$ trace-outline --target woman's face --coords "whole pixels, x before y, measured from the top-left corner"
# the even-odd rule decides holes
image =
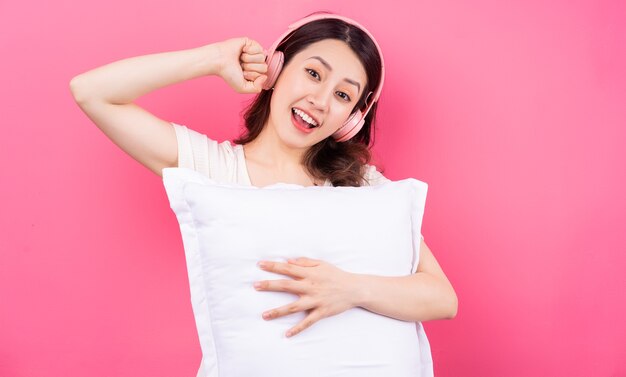
[[[268,126],[272,127],[283,142],[294,148],[308,148],[333,134],[346,121],[361,95],[367,82],[366,72],[358,57],[345,42],[334,39],[326,39],[312,44],[292,57],[288,65],[284,66],[275,85],[270,105],[271,107]],[[309,129],[302,123],[306,120],[315,122],[316,126]],[[302,111],[309,116],[301,118]]]

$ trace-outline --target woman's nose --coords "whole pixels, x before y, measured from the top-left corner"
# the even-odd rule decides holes
[[[307,100],[317,109],[321,111],[326,111],[332,94],[328,89],[324,89],[320,86],[317,90],[309,94]]]

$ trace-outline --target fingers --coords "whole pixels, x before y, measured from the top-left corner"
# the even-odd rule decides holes
[[[261,74],[261,73],[249,71],[244,71],[243,74],[245,79],[249,81],[254,81],[263,74]]]
[[[293,336],[299,333],[308,328],[316,322],[323,318],[320,310],[312,310],[307,317],[295,326],[286,332],[286,336],[289,337]]]
[[[315,307],[315,305],[311,303],[307,303],[304,299],[300,299],[300,300],[281,307],[266,311],[262,315],[263,319],[270,320],[292,314],[311,309]]]
[[[246,63],[265,63],[265,55],[257,53],[258,54],[251,54],[243,52],[242,54],[241,52],[240,58],[241,62]]]
[[[314,267],[319,265],[321,261],[304,257],[299,257],[301,258],[292,259],[288,259],[288,263],[293,264],[300,266],[307,267]]]
[[[263,89],[263,84],[267,79],[267,75],[262,75],[253,80],[247,77],[248,74],[244,74],[244,78],[247,80],[244,80],[243,87],[237,90],[240,93],[260,93]]]
[[[265,51],[261,45],[252,39],[245,37],[244,46],[240,55],[240,62],[241,68],[245,81],[242,90],[243,93],[260,93],[263,89],[263,84],[267,79],[266,72],[267,74],[267,65],[265,62]]]
[[[266,73],[267,71],[267,64],[263,63],[243,63],[241,65],[244,71],[255,71],[261,73]]]
[[[293,277],[294,278],[301,278],[306,275],[305,270],[301,267],[293,264],[277,262],[266,261],[262,261],[258,263],[259,268],[269,272],[272,272]]]
[[[246,37],[246,41],[244,45],[243,52],[245,52],[249,54],[257,54],[261,53],[261,54],[265,53],[263,48],[259,43],[252,39]]]
[[[257,93],[261,91],[263,84],[267,79],[267,75],[264,74],[267,72],[267,64],[251,64],[242,64],[242,70],[243,76],[246,81],[244,84],[246,86],[245,90],[249,93]]]
[[[302,294],[306,291],[302,288],[304,288],[300,282],[295,280],[269,280],[265,281],[259,281],[254,283],[254,288],[259,291],[265,291],[286,292],[298,294]]]

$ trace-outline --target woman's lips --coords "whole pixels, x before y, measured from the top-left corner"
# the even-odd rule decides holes
[[[301,131],[308,134],[312,132],[315,128],[309,128],[300,123],[301,121],[304,122],[303,120],[292,111],[290,111],[291,113],[291,120],[294,125]]]
[[[300,108],[296,107],[294,107],[293,109],[292,107],[292,111],[295,109],[302,112],[311,118],[316,123],[316,127],[320,125],[320,121],[308,112]]]

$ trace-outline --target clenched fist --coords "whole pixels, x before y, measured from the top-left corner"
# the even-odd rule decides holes
[[[267,65],[265,61],[266,57],[264,49],[258,42],[246,37],[239,37],[226,40],[218,44],[220,52],[220,62],[218,74],[221,77],[227,82],[229,86],[239,93],[257,93],[261,92],[263,83],[267,80]]]

